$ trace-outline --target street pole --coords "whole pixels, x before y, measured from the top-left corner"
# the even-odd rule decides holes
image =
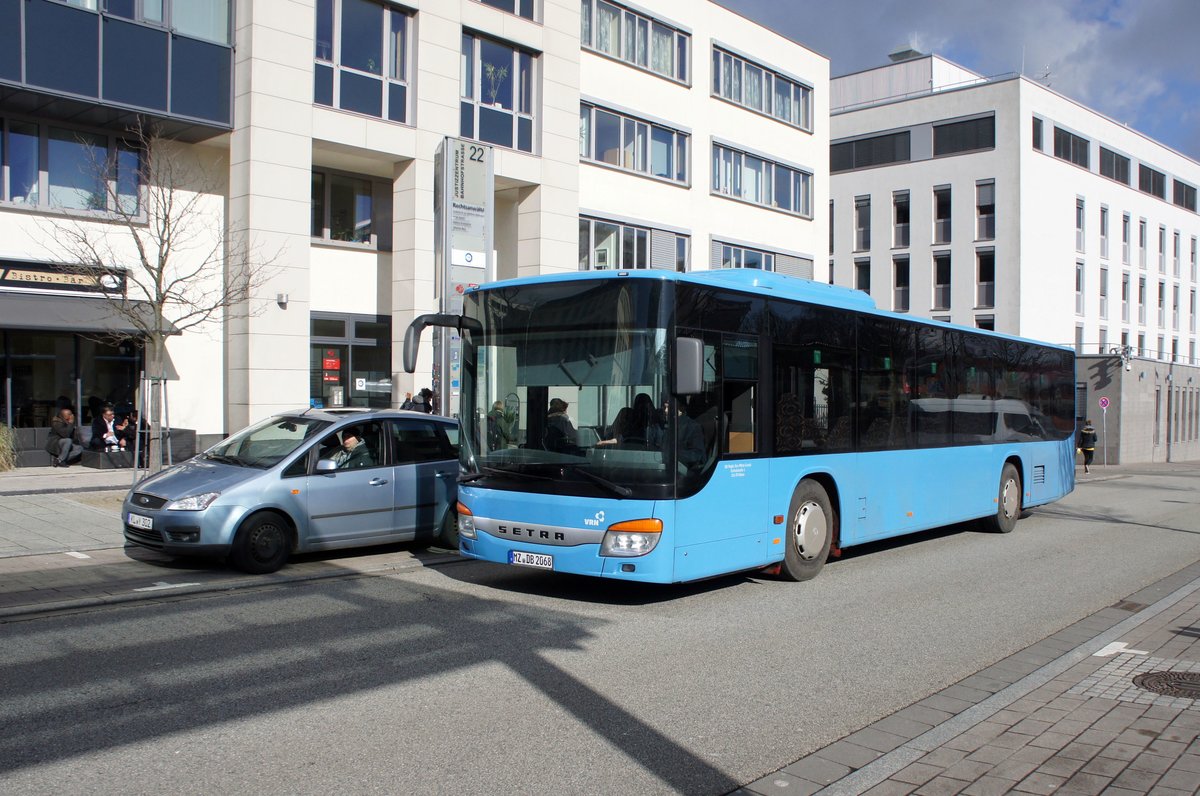
[[[1102,409],[1102,437],[1104,449],[1104,465],[1106,468],[1108,464],[1107,459],[1107,444],[1106,425],[1107,407]]]

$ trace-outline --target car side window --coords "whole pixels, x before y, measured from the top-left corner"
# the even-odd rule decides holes
[[[455,458],[455,454],[444,433],[439,433],[436,423],[423,421],[398,420],[389,422],[396,465],[438,461]]]
[[[318,444],[316,458],[310,457],[315,468],[315,462],[325,459],[335,461],[337,470],[348,470],[373,468],[387,465],[387,459],[384,433],[381,422],[375,421],[348,425],[327,436]]]

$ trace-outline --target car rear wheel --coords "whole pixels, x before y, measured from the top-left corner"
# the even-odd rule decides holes
[[[231,550],[230,561],[235,568],[253,574],[264,574],[274,572],[281,568],[287,560],[291,551],[291,534],[287,521],[281,516],[272,512],[263,512],[255,515],[245,522],[238,532]]]

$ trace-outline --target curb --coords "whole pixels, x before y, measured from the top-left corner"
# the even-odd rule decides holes
[[[54,488],[56,487],[8,491],[0,490],[0,498],[7,497],[25,496],[51,494],[61,494],[118,491],[127,492],[132,487],[123,485],[119,486],[103,485],[88,487],[72,487]]]
[[[427,567],[432,567],[467,561],[455,553],[444,553],[425,560],[415,559],[403,562],[380,564],[361,569],[273,576],[268,580],[250,577],[229,581],[176,588],[168,591],[110,595],[0,608],[0,624],[12,620],[22,620],[46,615],[91,608],[115,606],[136,602],[168,602],[183,597],[277,586],[294,583],[389,574]]]

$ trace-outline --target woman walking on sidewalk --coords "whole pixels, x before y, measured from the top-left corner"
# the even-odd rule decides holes
[[[1084,458],[1084,469],[1085,473],[1089,473],[1091,464],[1093,460],[1097,436],[1091,420],[1089,418],[1080,432],[1079,441],[1079,447],[1083,454]]]

